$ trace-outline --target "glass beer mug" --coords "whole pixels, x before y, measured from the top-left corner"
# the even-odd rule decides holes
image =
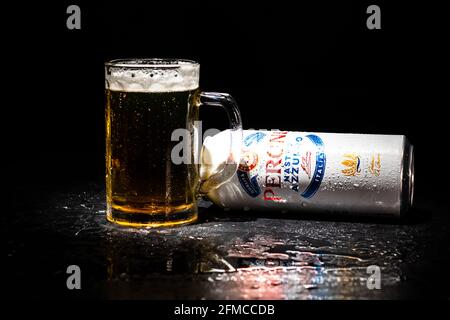
[[[174,59],[121,59],[105,63],[106,107],[106,173],[107,219],[118,224],[130,226],[173,226],[192,222],[197,219],[197,201],[198,197],[221,185],[232,177],[239,163],[242,134],[241,117],[236,103],[230,95],[221,93],[203,92],[199,90],[199,64],[193,61]],[[197,123],[199,116],[199,109],[202,105],[222,107],[227,112],[230,124],[230,140],[224,147],[226,159],[224,166],[201,181],[199,171],[200,153]],[[174,139],[173,133],[182,128],[187,134],[183,138],[185,148],[180,152],[176,152],[176,147],[182,139]]]

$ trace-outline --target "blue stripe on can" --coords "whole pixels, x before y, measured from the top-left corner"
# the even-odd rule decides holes
[[[308,186],[305,190],[301,195],[302,197],[307,198],[311,198],[318,190],[324,177],[326,165],[326,156],[324,150],[324,144],[321,138],[316,135],[311,134],[306,136],[308,138],[315,144],[317,148],[316,155],[316,164],[314,173],[313,177]]]

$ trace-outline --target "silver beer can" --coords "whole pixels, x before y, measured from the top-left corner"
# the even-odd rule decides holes
[[[242,146],[241,161],[237,171],[231,179],[207,194],[210,200],[223,208],[289,211],[299,211],[337,213],[400,217],[412,206],[414,183],[414,158],[413,147],[404,135],[350,134],[299,132],[272,130],[244,130]],[[225,145],[229,139],[226,131],[205,139],[203,147],[203,158],[210,163],[202,172],[202,176],[208,176],[223,165]]]

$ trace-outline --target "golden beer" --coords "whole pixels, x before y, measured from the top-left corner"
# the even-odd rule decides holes
[[[190,108],[194,108],[191,102],[196,91],[149,93],[138,93],[107,90],[106,94],[107,98],[106,116],[107,132],[107,192],[108,202],[111,202],[111,220],[122,222],[139,224],[151,221],[155,223],[166,224],[168,218],[171,224],[182,221],[194,219],[195,193],[198,179],[195,164],[181,164],[175,165],[171,160],[171,150],[178,142],[171,141],[171,133],[178,128],[185,127]]]

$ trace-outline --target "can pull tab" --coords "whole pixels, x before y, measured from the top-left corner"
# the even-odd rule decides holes
[[[227,113],[230,125],[230,129],[224,131],[219,134],[220,138],[220,142],[210,137],[206,138],[201,151],[200,160],[200,193],[203,195],[219,187],[223,184],[231,179],[236,172],[239,164],[241,154],[242,132],[242,125],[241,116],[236,102],[232,96],[226,93],[206,92],[200,93],[200,105],[222,107]]]

